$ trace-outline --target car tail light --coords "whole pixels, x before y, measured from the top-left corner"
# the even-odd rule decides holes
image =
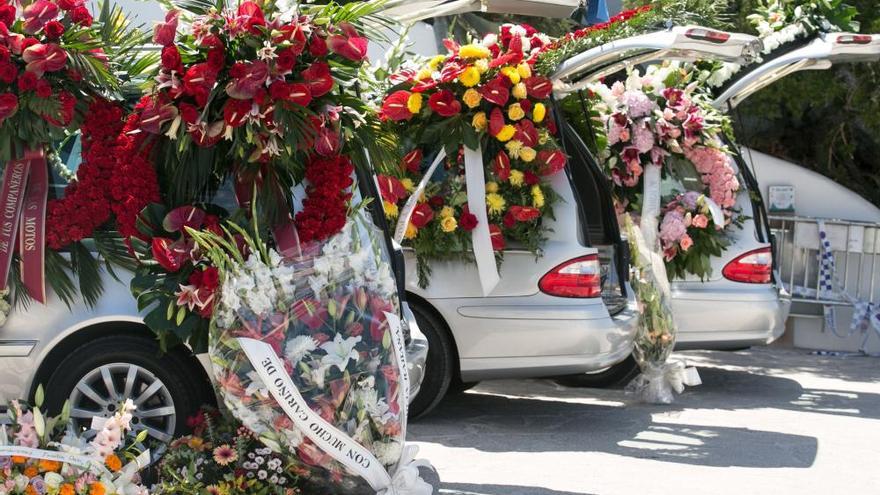
[[[719,44],[726,43],[730,38],[730,34],[723,32],[700,28],[693,28],[686,31],[685,36],[689,38]]]
[[[837,42],[841,44],[870,44],[873,40],[872,36],[868,35],[842,35],[837,37]]]
[[[540,290],[546,294],[553,296],[575,298],[592,298],[601,296],[601,270],[598,255],[593,254],[576,258],[559,265],[543,276],[539,283]]]
[[[772,270],[772,253],[771,248],[767,247],[748,252],[740,256],[729,263],[725,266],[722,272],[724,277],[729,280],[736,282],[759,284],[768,284],[771,282]]]

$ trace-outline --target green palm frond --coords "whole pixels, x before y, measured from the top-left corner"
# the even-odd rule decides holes
[[[194,15],[201,15],[206,13],[213,9],[220,10],[224,9],[227,5],[226,0],[159,0],[158,3],[168,10],[178,9]]]
[[[97,260],[86,246],[81,241],[70,245],[70,265],[78,280],[79,294],[88,306],[92,307],[96,305],[103,291],[103,284],[100,272],[100,266]]]
[[[60,253],[53,250],[47,250],[45,254],[45,274],[47,282],[62,301],[70,308],[76,301],[78,294],[78,288],[71,275],[72,267],[71,261],[67,259]],[[16,291],[16,299],[23,297],[30,297],[23,291]]]

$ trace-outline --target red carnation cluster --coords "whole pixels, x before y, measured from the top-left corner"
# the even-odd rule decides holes
[[[110,185],[118,175],[115,170],[117,163],[116,141],[122,128],[123,111],[118,105],[104,100],[98,100],[89,107],[90,118],[85,121],[82,127],[82,163],[77,171],[77,179],[67,187],[63,198],[50,201],[47,210],[47,245],[55,251],[71,243],[79,241],[90,236],[96,228],[108,220],[111,212],[109,195]]]
[[[353,163],[343,154],[329,157],[312,156],[306,166],[305,176],[308,181],[307,196],[304,201],[302,210],[296,214],[295,221],[300,240],[304,242],[320,241],[340,231],[346,223],[347,203],[351,196],[350,188],[353,183],[351,176],[354,170]]]
[[[568,42],[586,37],[593,33],[606,30],[620,23],[626,22],[637,16],[652,10],[653,5],[645,5],[640,7],[622,12],[612,17],[606,22],[588,26],[568,34],[556,41],[543,46],[541,52],[557,49],[562,45]]]

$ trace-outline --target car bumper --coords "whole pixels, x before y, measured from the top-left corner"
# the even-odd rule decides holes
[[[673,294],[673,309],[678,329],[676,349],[732,349],[758,345],[766,345],[781,337],[785,330],[785,324],[791,305],[790,295],[771,286],[759,286],[754,288],[714,289],[710,288],[690,289],[674,289]]]
[[[406,350],[407,356],[407,365],[410,382],[410,403],[418,393],[425,373],[425,369],[428,351],[428,340],[420,330],[413,314],[408,304],[403,302],[403,312],[408,329],[409,338]]]

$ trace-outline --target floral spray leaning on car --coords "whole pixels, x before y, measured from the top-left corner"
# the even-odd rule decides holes
[[[363,210],[355,207],[342,231],[326,239],[301,245],[299,252],[282,257],[259,238],[234,224],[227,224],[226,236],[191,230],[191,234],[221,271],[221,287],[211,326],[209,349],[219,393],[229,410],[267,446],[288,458],[293,470],[330,493],[361,493],[371,489],[379,494],[430,494],[433,488],[419,478],[418,466],[429,466],[425,461],[414,461],[416,447],[404,445],[409,387],[396,287],[381,235]]]

